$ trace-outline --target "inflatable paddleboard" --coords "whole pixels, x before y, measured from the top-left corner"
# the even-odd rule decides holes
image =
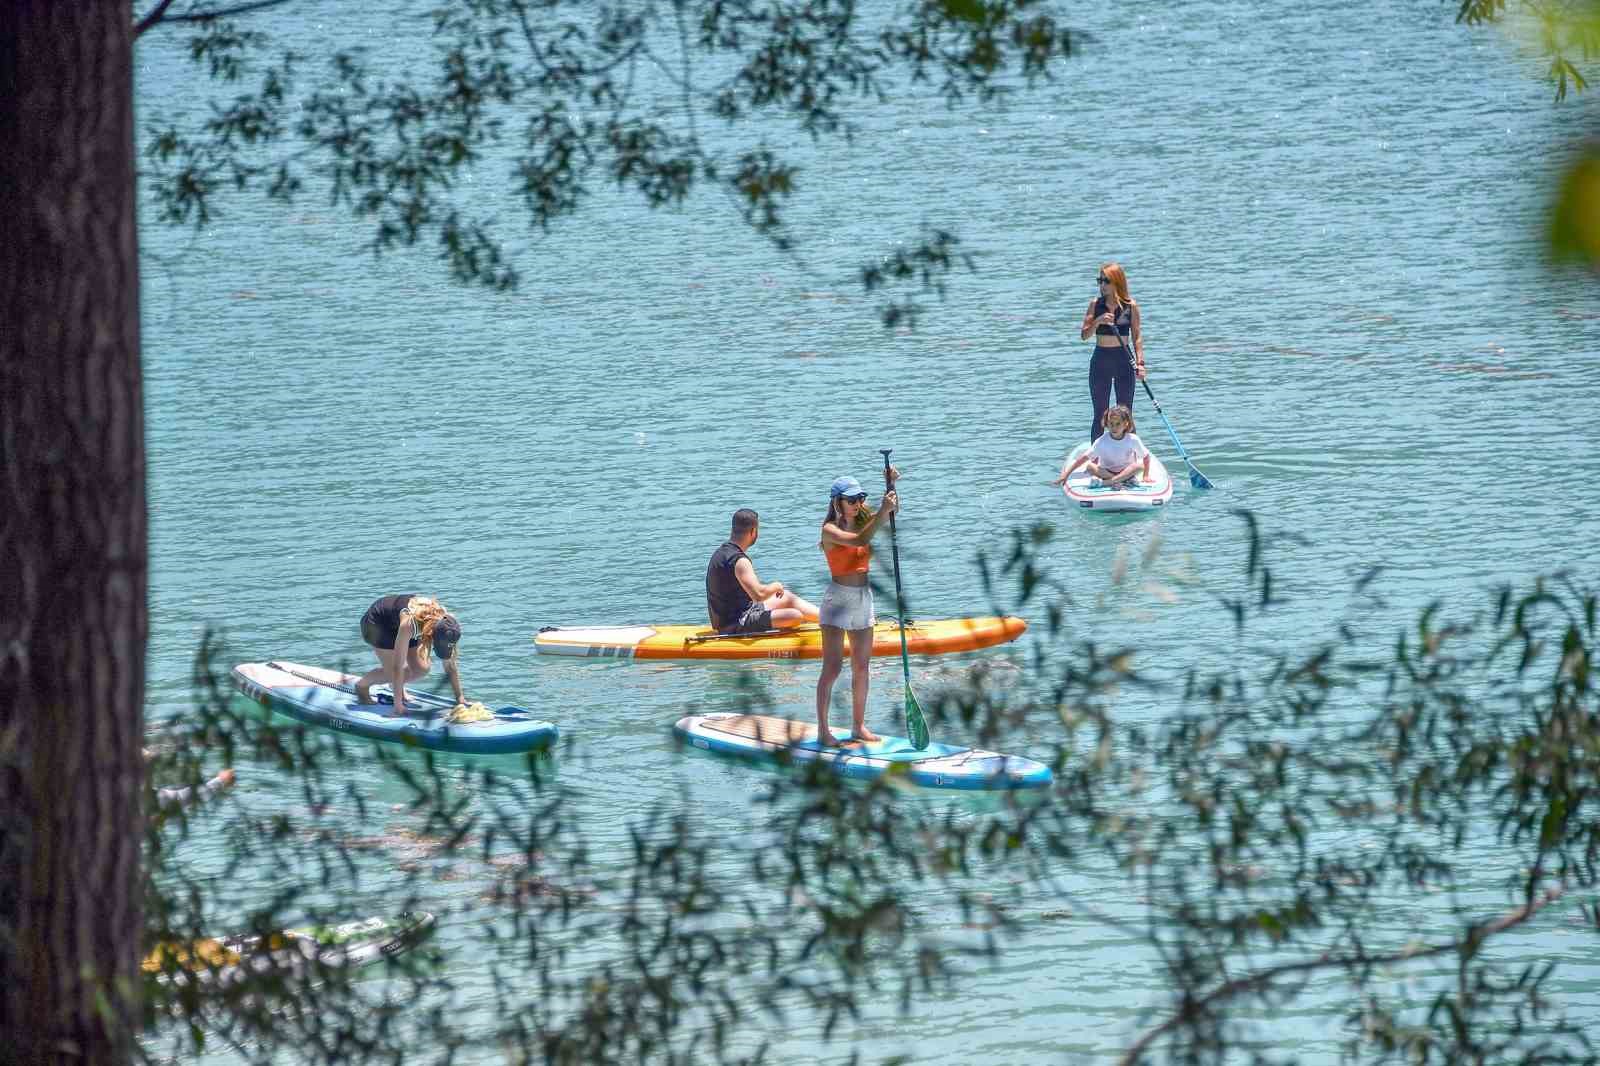
[[[821,630],[814,622],[787,629],[754,634],[720,635],[707,626],[684,625],[600,627],[545,627],[534,637],[537,653],[605,658],[737,660],[762,659],[819,659],[822,653]],[[927,655],[975,650],[1014,640],[1026,630],[1026,622],[1018,617],[986,617],[909,622],[906,626],[906,641],[909,653]],[[899,656],[901,649],[900,629],[896,620],[879,621],[874,630],[873,656]]]
[[[267,936],[239,936],[181,944],[162,944],[147,954],[141,965],[144,972],[161,974],[157,980],[181,984],[192,979],[203,985],[230,986],[254,974],[302,973],[313,965],[335,968],[357,968],[409,949],[432,930],[436,918],[427,912],[406,912],[392,919],[374,918],[336,925],[287,930]]]
[[[552,745],[559,734],[555,724],[535,718],[530,711],[515,707],[494,708],[491,720],[457,723],[446,720],[455,705],[451,700],[408,687],[406,716],[392,718],[393,700],[387,684],[372,687],[375,704],[357,704],[354,687],[359,676],[292,663],[244,663],[234,668],[232,677],[237,688],[272,710],[305,723],[372,739],[407,744],[439,751],[479,754],[519,753]]]
[[[902,766],[905,781],[925,789],[992,791],[1044,788],[1053,783],[1051,768],[1035,760],[935,742],[924,749],[915,749],[905,737],[884,737],[874,743],[825,748],[817,743],[815,725],[771,716],[717,713],[687,716],[676,722],[675,731],[691,747],[725,756],[761,762],[776,762],[783,756],[796,763],[827,762],[843,777],[870,781]],[[850,731],[836,726],[831,729],[837,738],[847,737]]]
[[[1166,504],[1173,496],[1173,483],[1169,471],[1152,451],[1148,482],[1126,482],[1114,487],[1103,486],[1083,468],[1075,470],[1063,486],[1063,491],[1069,501],[1078,507],[1104,511],[1133,511],[1157,508]],[[1074,449],[1069,462],[1074,462],[1089,450],[1090,443],[1086,442]]]

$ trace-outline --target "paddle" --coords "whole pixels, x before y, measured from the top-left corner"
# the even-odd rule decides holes
[[[1148,397],[1164,424],[1176,447],[1179,454],[1189,469],[1189,479],[1192,486],[1198,489],[1210,489],[1216,486],[1200,471],[1189,457],[1171,424],[1149,386],[1147,380],[1139,379]],[[1117,331],[1137,378],[1137,367],[1131,342],[1119,327]]]
[[[902,649],[902,660],[905,690],[904,707],[908,733],[913,747],[919,750],[928,748],[929,736],[924,716],[911,687],[902,593],[896,534],[895,516],[892,512],[889,516],[891,545],[897,602],[897,613]],[[880,449],[884,459],[886,490],[893,490],[893,472],[890,462],[891,449]]]

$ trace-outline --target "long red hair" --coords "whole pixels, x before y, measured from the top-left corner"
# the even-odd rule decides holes
[[[1122,267],[1117,262],[1107,262],[1100,267],[1100,274],[1106,277],[1109,281],[1118,301],[1134,307],[1134,302],[1130,297],[1126,275]]]

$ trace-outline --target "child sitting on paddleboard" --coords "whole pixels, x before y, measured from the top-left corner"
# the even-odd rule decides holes
[[[1109,487],[1132,481],[1149,481],[1150,453],[1135,431],[1132,413],[1128,407],[1120,404],[1108,409],[1104,416],[1105,431],[1077,460],[1066,466],[1052,484],[1061,486],[1079,466],[1086,466],[1090,474]]]
[[[405,715],[405,684],[426,677],[431,665],[431,653],[439,658],[450,681],[458,706],[466,703],[458,673],[456,647],[461,635],[460,623],[436,599],[415,595],[393,595],[379,598],[365,611],[360,628],[363,641],[373,648],[381,665],[362,676],[356,685],[357,702],[372,703],[370,686],[386,680],[390,683],[393,700],[392,718]]]

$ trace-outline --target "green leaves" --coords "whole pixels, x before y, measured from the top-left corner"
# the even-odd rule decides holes
[[[203,78],[231,86],[260,81],[201,123],[151,119],[143,150],[152,167],[143,177],[165,221],[201,226],[217,219],[225,193],[258,190],[284,202],[312,189],[372,224],[367,248],[377,253],[431,244],[455,280],[503,291],[518,284],[519,262],[505,248],[505,223],[480,207],[485,197],[461,192],[466,176],[504,182],[536,230],[567,221],[581,210],[596,182],[609,181],[654,207],[680,205],[705,185],[724,192],[752,233],[799,261],[800,236],[787,225],[787,205],[799,191],[798,166],[776,147],[787,124],[813,142],[852,137],[861,113],[888,100],[885,84],[924,86],[951,103],[973,92],[987,100],[1047,74],[1070,53],[1072,35],[1025,0],[941,0],[879,8],[832,0],[772,4],[755,0],[699,0],[638,7],[515,0],[459,0],[432,13],[434,62],[407,70],[386,67],[387,51],[269,58],[271,41],[244,18],[196,22],[188,53]],[[935,238],[888,252],[859,274],[868,292],[902,279],[941,295],[951,265],[970,265],[970,256],[953,257],[954,234],[937,230]],[[879,308],[886,325],[913,324],[922,307],[908,294]],[[179,15],[151,25],[171,29]]]
[[[1590,267],[1600,266],[1600,152],[1587,147],[1578,160],[1567,168],[1559,181],[1550,215],[1548,235],[1549,247],[1557,261],[1571,262]]]

